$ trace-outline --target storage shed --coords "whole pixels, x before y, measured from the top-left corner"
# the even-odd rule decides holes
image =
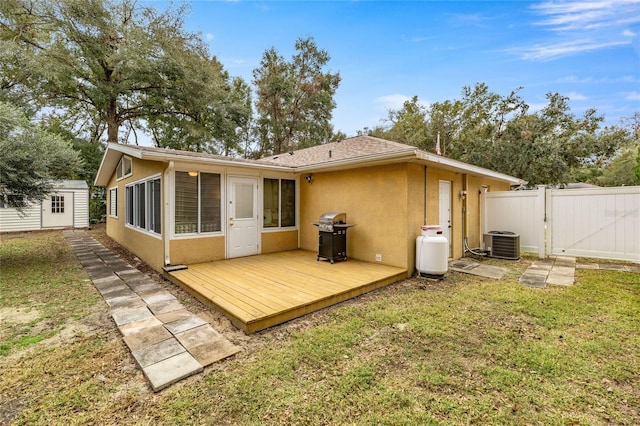
[[[4,200],[0,200],[0,233],[67,228],[89,228],[89,189],[87,183],[82,180],[61,180],[54,183],[54,192],[41,202],[35,203],[23,210],[23,214],[19,214],[15,208],[9,208]]]

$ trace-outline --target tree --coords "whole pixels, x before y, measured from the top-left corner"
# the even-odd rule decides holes
[[[295,44],[296,53],[288,63],[274,48],[265,51],[259,67],[253,71],[254,83],[257,89],[256,111],[257,115],[256,131],[259,145],[257,149],[261,155],[275,154],[295,149],[316,145],[326,141],[334,134],[330,123],[332,112],[336,105],[333,97],[340,81],[339,73],[334,74],[323,71],[330,59],[329,54],[324,50],[318,48],[312,37],[298,39]]]
[[[601,186],[613,186],[636,185],[640,182],[636,181],[633,170],[637,164],[637,149],[629,147],[621,150],[621,152],[612,159],[603,170],[601,175],[595,179],[595,183]]]
[[[72,178],[73,174],[78,172],[82,163],[78,154],[67,141],[58,135],[53,134],[42,129],[30,122],[22,111],[3,102],[0,102],[0,197],[4,203],[21,211],[31,203],[42,200],[53,190],[53,179]]]
[[[508,174],[528,181],[529,185],[566,183],[578,177],[587,180],[594,180],[602,174],[603,169],[622,149],[630,144],[630,130],[619,126],[600,128],[604,118],[598,115],[595,109],[588,109],[580,118],[571,113],[568,98],[557,93],[547,93],[547,106],[539,111],[529,114],[529,105],[519,96],[520,87],[505,96],[490,91],[486,84],[478,83],[472,87],[463,87],[461,99],[433,103],[424,113],[420,110],[416,96],[397,111],[390,111],[389,115],[392,126],[387,129],[374,128],[370,133],[432,151],[440,134],[442,153],[449,157]]]
[[[247,118],[247,113],[227,110],[233,86],[220,64],[209,56],[207,49],[199,36],[185,31],[183,21],[186,10],[184,6],[159,12],[155,8],[139,6],[134,0],[111,1],[107,0],[60,0],[55,2],[44,0],[6,0],[0,7],[1,38],[17,58],[28,58],[26,72],[17,72],[13,66],[0,67],[0,81],[10,81],[6,85],[13,93],[30,92],[31,100],[60,118],[68,128],[86,132],[85,139],[98,140],[106,130],[108,142],[119,142],[131,137],[137,141],[138,132],[150,125],[156,144],[166,146],[174,143],[192,146],[191,139],[201,137],[205,143],[215,144],[228,135],[229,121],[241,125]],[[224,130],[219,133],[213,131],[222,122]],[[188,129],[177,133],[168,129]]]
[[[636,159],[636,164],[633,169],[632,172],[633,172],[634,182],[636,185],[640,185],[640,144],[638,144],[637,154]]]
[[[428,111],[426,107],[420,103],[417,96],[413,96],[411,99],[404,102],[402,108],[397,110],[390,109],[386,121],[392,124],[384,137],[406,144],[425,149],[429,147],[429,140],[427,132],[427,117]]]

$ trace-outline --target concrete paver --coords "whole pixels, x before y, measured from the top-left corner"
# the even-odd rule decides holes
[[[208,323],[202,319],[194,315],[190,315],[192,316],[169,323],[165,323],[165,327],[171,332],[175,335],[176,334]]]
[[[153,316],[150,310],[146,306],[131,308],[117,309],[112,311],[112,317],[117,326],[121,326],[129,323],[148,318]]]
[[[163,314],[175,311],[182,310],[183,308],[182,304],[178,300],[174,299],[175,300],[170,300],[162,301],[155,303],[148,304],[149,309],[156,315]]]
[[[546,275],[523,274],[519,279],[519,283],[525,285],[532,287],[539,288],[546,288]]]
[[[179,343],[177,339],[173,337],[172,337],[148,346],[132,351],[132,354],[139,366],[144,369],[152,365],[187,351],[185,347]]]
[[[158,319],[164,323],[171,323],[176,321],[185,319],[191,317],[193,314],[184,308],[164,313],[156,313],[155,315]]]
[[[575,268],[575,262],[573,268],[572,266],[554,265],[551,270],[547,279],[548,284],[558,285],[569,286],[574,284]]]
[[[553,264],[546,259],[534,261],[519,279],[519,284],[537,288],[546,288],[547,279],[552,268]]]
[[[184,352],[180,354],[144,368],[143,372],[151,384],[152,388],[155,392],[159,391],[183,379],[199,372],[203,371],[203,367],[189,352]]]
[[[119,328],[121,333],[125,337],[131,335],[145,332],[145,330],[159,326],[164,327],[163,323],[154,316],[129,323],[124,325]]]
[[[148,347],[172,337],[172,334],[162,325],[156,325],[143,328],[136,332],[134,332],[124,336],[124,340],[131,351],[139,350]]]
[[[110,307],[110,312],[134,358],[155,392],[159,391],[182,379],[202,371],[203,367],[237,353],[240,349],[211,327],[209,323],[185,309],[177,299],[145,274],[134,268],[121,258],[103,246],[83,231],[63,231],[65,236],[97,289]]]
[[[449,269],[451,270],[494,279],[501,279],[509,271],[505,268],[491,265],[483,265],[468,258],[462,258],[454,261],[449,264]]]

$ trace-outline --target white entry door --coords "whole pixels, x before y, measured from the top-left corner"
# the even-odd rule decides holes
[[[228,177],[227,242],[228,258],[254,255],[258,253],[258,239],[259,235],[258,222],[258,210],[257,206],[258,194],[258,182],[257,178],[236,177]]]
[[[451,220],[451,182],[440,180],[439,183],[439,225],[443,232],[443,236],[447,237],[448,245],[447,253],[451,258],[451,231],[452,227]]]
[[[42,228],[71,227],[74,225],[74,194],[70,192],[58,192],[51,195],[42,201]]]

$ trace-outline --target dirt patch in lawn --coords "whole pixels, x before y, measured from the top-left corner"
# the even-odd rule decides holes
[[[17,324],[27,324],[37,319],[42,315],[40,311],[36,309],[19,308],[11,307],[2,307],[0,310],[0,322],[3,322]]]

